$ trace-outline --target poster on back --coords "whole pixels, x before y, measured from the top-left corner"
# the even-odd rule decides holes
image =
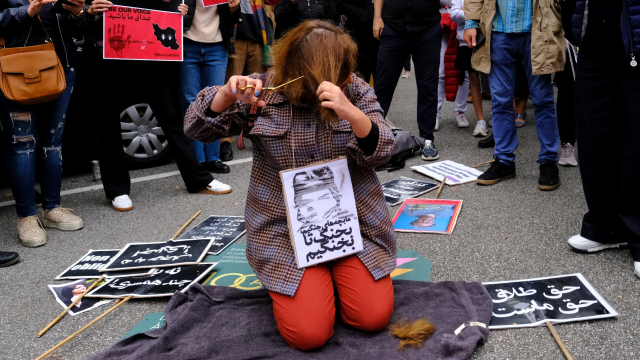
[[[492,319],[489,328],[497,329],[540,326],[545,324],[545,322],[558,323],[580,321],[615,317],[619,316],[618,312],[595,290],[581,273],[513,281],[489,282],[483,284],[492,298],[494,306]]]
[[[128,244],[101,269],[100,272],[118,271],[143,268],[168,267],[186,265],[193,265],[201,262],[211,246],[213,240],[209,239],[188,239],[186,240],[170,240],[165,242],[145,243],[134,243]]]
[[[119,250],[89,250],[86,254],[55,278],[56,280],[69,279],[78,279],[99,278],[102,276],[108,277],[119,276],[126,276],[147,275],[154,271],[152,269],[140,269],[127,271],[123,271],[118,273],[101,273],[100,270],[105,267],[108,262],[121,251]]]
[[[104,284],[96,288],[84,297],[119,298],[130,296],[137,298],[143,298],[172,296],[175,291],[186,292],[190,286],[199,281],[213,269],[217,263],[203,263],[203,264],[156,269],[152,275],[137,277],[128,277],[108,279]]]
[[[341,157],[336,160],[328,161],[294,169],[280,172],[282,182],[290,234],[298,267],[303,268],[357,253],[364,249],[360,231],[355,199],[346,157]]]
[[[243,235],[246,231],[244,216],[226,216],[212,215],[183,235],[178,239],[213,239],[214,241],[209,251],[210,255],[217,255]]]
[[[449,160],[434,163],[412,167],[413,170],[437,180],[441,182],[445,176],[447,179],[446,184],[451,186],[476,181],[478,176],[482,174],[482,172],[474,168],[469,167]]]
[[[104,14],[103,29],[103,59],[178,61],[183,61],[183,38],[182,17],[181,13],[114,5]]]
[[[401,204],[405,199],[412,198],[419,196],[437,188],[439,185],[435,183],[404,177],[399,177],[399,178],[392,180],[381,185],[383,190],[386,202],[388,205],[395,206]]]
[[[91,286],[98,279],[81,279],[70,283],[54,285],[47,285],[52,292],[57,302],[65,309]],[[73,316],[113,301],[112,299],[104,299],[92,298],[90,299],[84,297],[74,305],[68,312]]]
[[[393,220],[394,230],[400,232],[419,232],[445,234],[451,234],[457,221],[462,205],[462,200],[426,199],[406,199],[398,211]]]

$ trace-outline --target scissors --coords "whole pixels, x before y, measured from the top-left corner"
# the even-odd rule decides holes
[[[297,78],[275,87],[262,87],[263,93],[260,97],[255,99],[254,102],[256,103],[261,100],[262,100],[271,93],[279,91],[279,89],[286,85],[287,85],[296,81],[303,78],[305,76],[301,76]],[[249,85],[242,87],[238,87],[241,91],[245,91],[248,89],[255,89],[255,85]]]

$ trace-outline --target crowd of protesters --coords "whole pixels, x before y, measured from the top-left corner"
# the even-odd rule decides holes
[[[99,132],[99,159],[106,198],[117,212],[133,210],[122,139],[121,125],[116,109],[99,103],[130,95],[116,82],[108,81],[112,74],[142,76],[152,90],[142,95],[154,110],[159,128],[168,141],[188,192],[216,195],[232,192],[231,186],[214,179],[211,173],[229,173],[231,168],[222,161],[233,160],[232,136],[204,144],[185,135],[184,119],[202,89],[223,85],[236,76],[266,73],[271,67],[270,46],[298,25],[311,19],[331,22],[350,35],[357,47],[356,64],[359,91],[366,92],[366,83],[371,83],[383,115],[387,118],[399,78],[410,77],[412,62],[417,87],[416,118],[420,136],[425,140],[421,156],[426,162],[441,158],[434,136],[440,127],[444,99],[455,102],[455,118],[460,129],[470,127],[466,114],[469,97],[477,119],[471,135],[484,138],[478,146],[494,146],[494,163],[476,180],[479,185],[492,185],[516,176],[515,150],[518,144],[518,128],[534,123],[540,144],[538,189],[546,191],[556,190],[561,184],[558,166],[577,166],[579,162],[588,212],[584,215],[581,232],[567,241],[572,248],[585,253],[628,245],[633,255],[636,275],[640,276],[640,183],[640,123],[637,119],[637,107],[640,102],[640,71],[635,56],[640,53],[640,0],[567,0],[542,3],[538,0],[440,0],[420,1],[398,0],[265,0],[231,0],[223,5],[205,7],[201,0],[186,0],[176,8],[171,1],[163,2],[163,10],[183,13],[184,61],[177,63],[154,61],[116,61],[102,59],[103,13],[115,4],[108,0],[68,0],[59,14],[51,11],[56,0],[0,0],[0,33],[7,48],[31,46],[51,41],[64,70],[66,89],[58,98],[33,105],[19,104],[0,94],[0,116],[5,144],[6,172],[16,203],[18,237],[25,246],[34,247],[46,244],[45,226],[67,231],[78,230],[84,226],[82,218],[61,206],[62,161],[61,150],[65,119],[76,76],[76,46],[73,39],[84,38],[91,63],[91,79],[96,85],[95,106],[102,109],[96,114],[103,130]],[[488,79],[491,102],[491,119],[485,119],[480,83]],[[44,215],[37,217],[35,194],[37,163]],[[20,259],[17,253],[0,252],[0,266],[12,265]],[[525,106],[530,98],[536,118],[527,120]],[[374,127],[361,133],[379,133],[374,121]]]

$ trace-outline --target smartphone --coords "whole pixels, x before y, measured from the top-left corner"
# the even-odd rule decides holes
[[[485,41],[486,40],[486,36],[484,35],[480,29],[475,29],[477,30],[476,41],[476,47],[478,47],[482,45]]]

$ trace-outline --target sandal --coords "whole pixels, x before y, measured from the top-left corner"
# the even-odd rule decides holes
[[[492,119],[488,121],[487,124],[488,127],[492,128],[493,124],[492,123]]]
[[[516,116],[515,123],[517,128],[521,128],[525,126],[526,114],[527,113],[517,113]]]

